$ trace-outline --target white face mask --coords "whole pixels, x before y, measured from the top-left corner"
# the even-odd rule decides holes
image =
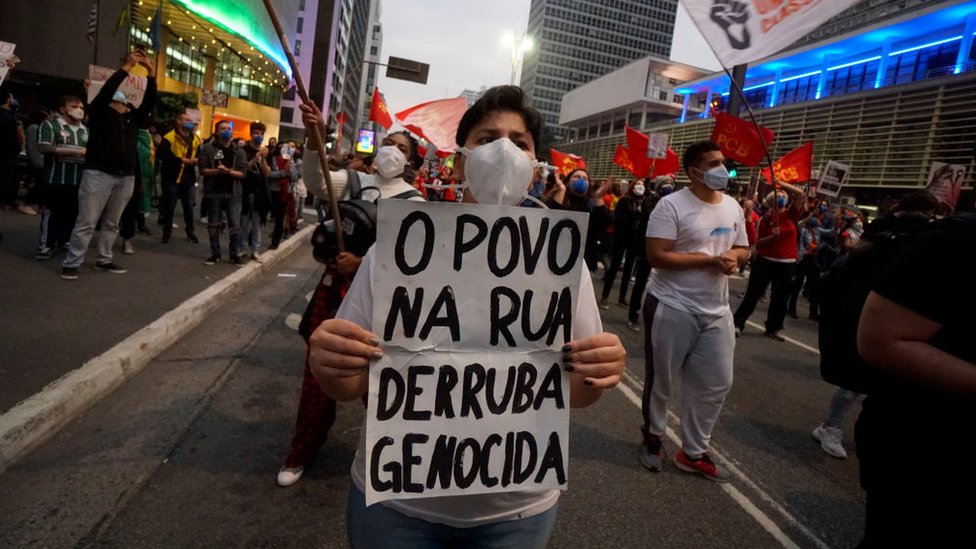
[[[465,156],[464,170],[466,186],[478,203],[485,204],[511,206],[518,205],[528,194],[528,187],[532,181],[533,171],[538,163],[534,161],[508,138],[501,138],[471,150],[462,147],[461,151]]]
[[[386,146],[382,146],[378,149],[374,163],[377,173],[385,179],[392,179],[402,174],[406,163],[406,159],[402,152],[395,146],[390,145]]]
[[[67,114],[74,119],[80,121],[84,118],[84,109],[81,107],[77,107],[73,108],[67,109]]]
[[[641,184],[638,184],[634,186],[633,190],[633,194],[638,197],[642,197],[645,193],[645,186]]]

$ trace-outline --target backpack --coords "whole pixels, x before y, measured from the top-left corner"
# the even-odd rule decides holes
[[[376,241],[376,218],[377,212],[375,200],[365,200],[362,195],[364,190],[361,186],[359,173],[353,170],[347,170],[347,198],[337,203],[346,251],[362,257]],[[325,264],[334,263],[339,251],[335,233],[335,223],[332,218],[331,209],[326,207],[326,202],[320,200],[316,205],[319,219],[319,223],[312,236],[313,256],[318,262]],[[412,189],[391,197],[395,199],[407,199],[422,195],[418,190]]]
[[[910,243],[919,236],[937,229],[965,227],[972,231],[976,224],[962,218],[947,219],[935,222],[909,214],[893,227],[876,235],[871,242],[838,258],[820,282],[820,307],[819,340],[821,377],[829,383],[857,393],[870,394],[887,380],[888,375],[879,371],[861,358],[857,348],[857,333],[861,312],[868,296],[888,264]]]

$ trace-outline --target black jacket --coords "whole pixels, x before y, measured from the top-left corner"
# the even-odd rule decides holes
[[[109,78],[87,109],[89,135],[86,154],[85,168],[101,171],[112,175],[125,176],[134,174],[137,161],[137,130],[146,125],[157,98],[155,78],[148,78],[144,99],[139,107],[124,114],[120,114],[109,105],[113,95],[125,78],[130,75],[121,68]]]

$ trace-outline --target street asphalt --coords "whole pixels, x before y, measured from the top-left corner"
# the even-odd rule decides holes
[[[295,487],[278,488],[273,481],[286,453],[300,390],[304,345],[294,328],[322,271],[307,249],[298,251],[254,283],[128,382],[0,478],[0,547],[346,547],[344,520],[349,474],[363,412],[359,402],[340,405],[339,418],[316,464]],[[616,305],[602,313],[605,329],[620,334],[630,354],[624,383],[588,409],[574,410],[571,419],[569,489],[563,494],[551,547],[851,547],[859,541],[863,522],[863,503],[850,433],[860,405],[853,408],[845,428],[850,459],[838,460],[825,455],[809,433],[823,419],[833,388],[820,380],[816,354],[798,344],[773,342],[751,326],[737,342],[735,384],[713,436],[713,451],[733,466],[737,478],[724,487],[676,470],[669,462],[662,473],[650,473],[638,463],[643,335],[627,329],[625,310]],[[816,326],[812,321],[788,319],[786,334],[805,346],[816,347]],[[93,273],[77,282],[94,284],[104,275]],[[744,289],[744,280],[733,280],[733,297]],[[762,303],[751,321],[761,324],[765,310]],[[669,456],[677,450],[670,441],[666,446]]]

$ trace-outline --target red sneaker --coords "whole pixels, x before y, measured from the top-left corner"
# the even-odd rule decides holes
[[[714,463],[711,459],[708,453],[704,453],[699,459],[692,459],[685,454],[683,450],[679,450],[673,461],[677,468],[687,472],[699,474],[713,481],[722,483],[729,482],[731,478],[731,474],[724,468]]]

